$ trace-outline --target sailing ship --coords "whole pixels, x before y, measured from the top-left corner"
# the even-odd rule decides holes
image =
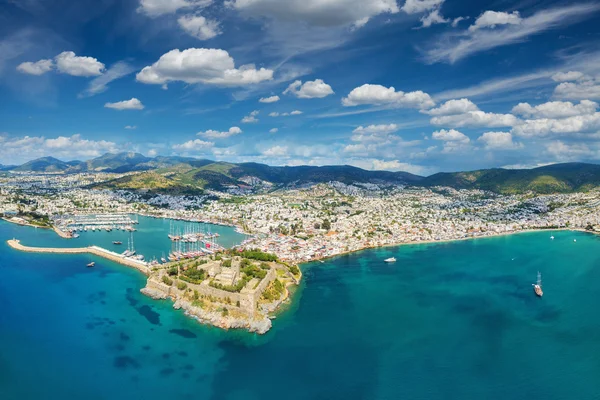
[[[535,294],[539,297],[543,297],[542,282],[541,274],[538,270],[537,280],[536,284],[533,284]]]

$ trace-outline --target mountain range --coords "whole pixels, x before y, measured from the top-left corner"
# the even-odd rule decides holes
[[[440,173],[425,177],[404,172],[370,171],[350,166],[307,166],[279,167],[256,163],[230,163],[184,157],[169,156],[147,157],[138,153],[106,154],[87,161],[73,161],[65,162],[52,157],[43,157],[15,167],[0,167],[0,170],[39,173],[69,173],[92,172],[123,173],[139,171],[141,173],[129,175],[104,182],[96,187],[103,188],[137,190],[148,190],[153,192],[187,194],[198,193],[205,189],[220,190],[227,187],[250,185],[254,186],[279,187],[286,185],[338,181],[348,184],[355,183],[378,183],[427,187],[446,186],[458,189],[479,189],[506,194],[521,193],[530,191],[538,193],[563,193],[588,190],[600,185],[600,165],[579,163],[556,164],[532,169],[507,169],[497,168],[463,172]]]

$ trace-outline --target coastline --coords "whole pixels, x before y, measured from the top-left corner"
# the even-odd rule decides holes
[[[542,228],[533,228],[535,229],[530,229],[508,232],[494,233],[496,234],[466,237],[453,239],[435,240],[402,242],[373,246],[369,246],[324,257],[307,260],[297,261],[299,260],[288,260],[293,262],[297,262],[301,264],[308,264],[318,262],[367,250],[404,246],[409,245],[432,244],[440,244],[488,238],[495,238],[527,233],[544,232],[572,231],[583,232],[598,235],[600,235],[600,232],[586,230],[582,228],[550,228],[546,229]]]

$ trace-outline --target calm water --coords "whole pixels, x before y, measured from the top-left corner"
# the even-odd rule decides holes
[[[219,233],[219,237],[215,239],[217,243],[227,248],[242,242],[246,236],[238,233],[232,227],[188,222],[166,219],[161,219],[139,216],[139,224],[135,225],[137,231],[132,233],[116,230],[110,232],[102,231],[95,231],[79,232],[80,238],[64,240],[53,232],[42,229],[27,230],[27,234],[23,234],[18,230],[12,230],[23,245],[55,247],[84,247],[92,245],[97,245],[109,250],[121,253],[127,249],[129,239],[132,234],[135,249],[138,254],[143,254],[148,261],[154,257],[160,259],[163,255],[167,256],[171,250],[172,243],[168,237],[171,229],[179,233],[188,231]],[[114,245],[112,241],[121,241],[123,245]]]
[[[17,253],[0,243],[0,398],[173,399],[546,399],[600,399],[600,311],[598,296],[600,288],[600,237],[579,233],[557,232],[552,242],[546,232],[446,244],[411,246],[368,251],[304,266],[305,280],[296,293],[292,307],[279,317],[272,332],[262,337],[242,332],[227,332],[199,325],[173,309],[168,301],[154,302],[138,293],[145,279],[137,272],[99,259],[95,269],[84,268],[88,256],[54,256]],[[37,245],[54,244],[54,237],[0,222],[0,240],[35,235]],[[539,269],[543,273],[545,298],[535,299],[531,286]],[[396,264],[386,264],[381,261],[393,255],[399,260]]]

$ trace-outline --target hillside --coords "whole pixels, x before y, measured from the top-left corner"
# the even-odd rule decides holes
[[[542,194],[553,193],[565,193],[575,191],[583,191],[600,185],[600,165],[577,163],[568,163],[551,165],[532,169],[491,169],[466,172],[446,173],[439,173],[424,179],[422,183],[426,186],[448,186],[460,189],[482,189],[504,194],[510,194],[521,193],[530,191]]]
[[[130,175],[91,186],[94,188],[99,189],[124,190],[165,194],[178,195],[197,195],[203,193],[202,187],[195,185],[186,185],[164,176],[153,171],[150,171],[137,174]]]
[[[30,161],[22,165],[16,167],[11,170],[18,172],[34,172],[57,173],[64,172],[77,165],[81,162],[78,161],[66,162],[57,159],[53,157],[45,157]]]

